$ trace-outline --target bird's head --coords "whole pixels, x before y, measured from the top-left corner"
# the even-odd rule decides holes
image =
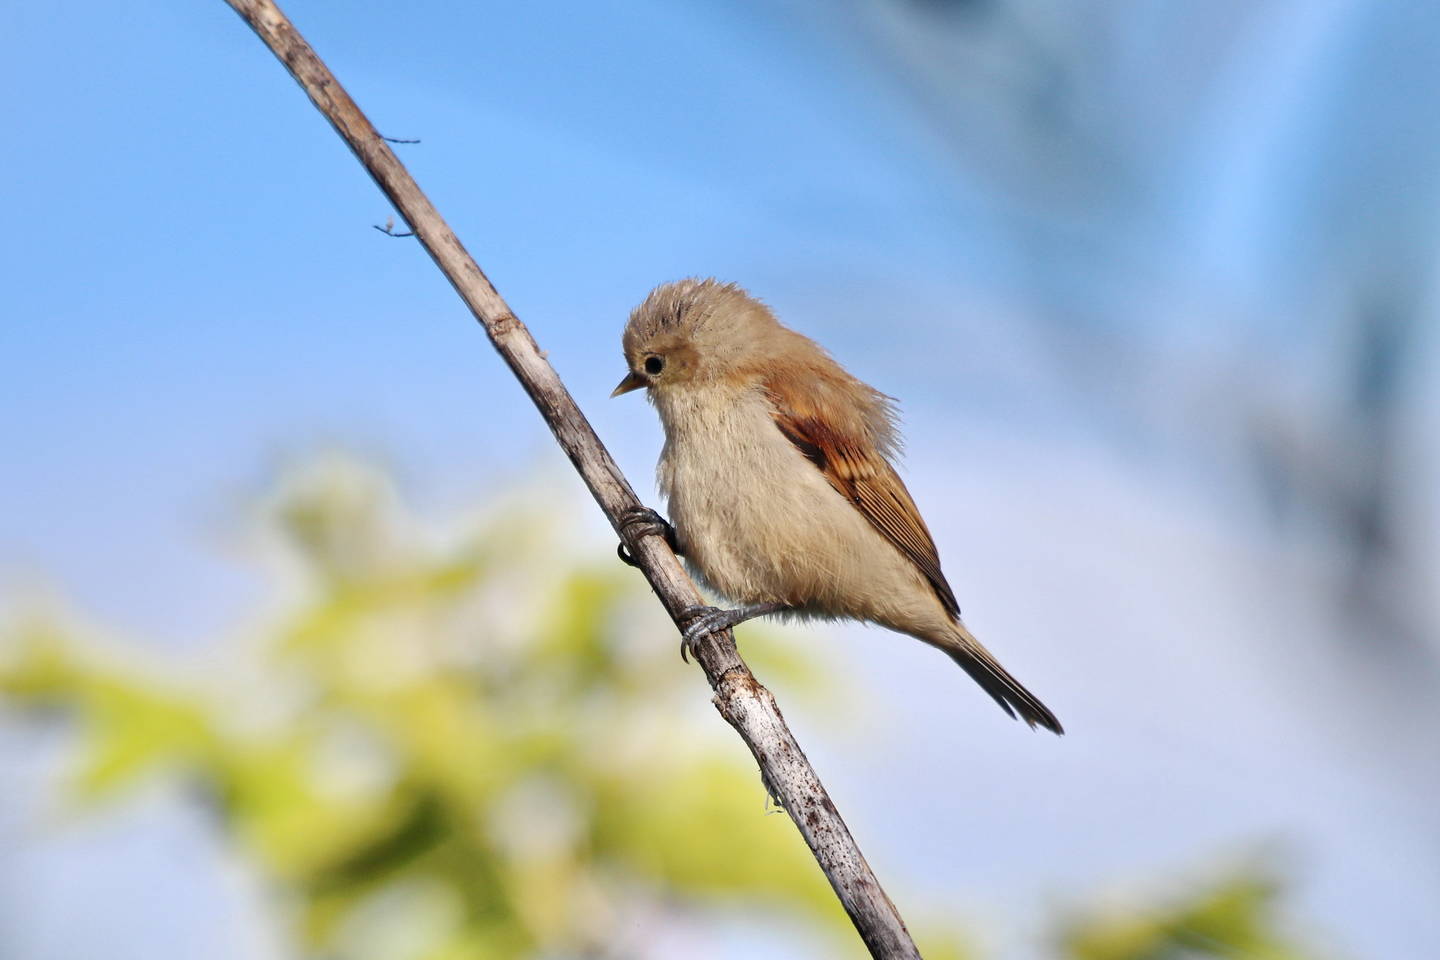
[[[753,377],[756,370],[791,333],[780,325],[768,308],[735,284],[692,278],[657,286],[632,313],[623,335],[623,349],[629,373],[616,388],[612,397],[644,387],[657,392],[693,385],[742,380]]]

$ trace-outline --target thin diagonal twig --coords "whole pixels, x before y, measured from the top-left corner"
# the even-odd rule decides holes
[[[480,323],[534,403],[678,627],[686,611],[704,602],[662,535],[634,519],[643,516],[643,506],[525,326],[515,316],[385,142],[321,60],[271,0],[226,0],[276,55],[359,159]],[[716,708],[737,731],[759,763],[764,784],[796,824],[872,955],[877,958],[919,958],[901,916],[884,892],[784,720],[771,693],[757,681],[739,655],[729,630],[700,639],[691,648],[713,688]]]

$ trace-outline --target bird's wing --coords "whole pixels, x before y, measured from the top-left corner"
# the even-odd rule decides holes
[[[764,385],[778,429],[820,470],[832,487],[861,512],[869,522],[906,556],[929,581],[945,609],[954,617],[959,617],[959,605],[941,570],[937,548],[906,487],[881,450],[881,439],[870,435],[865,416],[855,415],[853,387],[869,390],[859,384],[826,384],[817,389],[788,375],[769,378]],[[821,416],[817,401],[825,402],[826,410],[844,410],[849,416]],[[874,403],[886,399],[876,394]]]

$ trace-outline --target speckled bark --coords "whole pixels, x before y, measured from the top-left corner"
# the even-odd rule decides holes
[[[527,392],[673,619],[704,600],[661,535],[634,536],[624,525],[625,516],[642,505],[526,327],[516,317],[365,116],[276,5],[268,0],[226,0],[265,42],[357,156],[487,332],[494,345]],[[757,681],[739,655],[728,630],[696,643],[693,652],[712,686],[716,708],[744,740],[758,762],[766,788],[792,817],[874,958],[916,958],[920,957],[897,910],[883,891],[810,764],[788,728],[771,693]]]

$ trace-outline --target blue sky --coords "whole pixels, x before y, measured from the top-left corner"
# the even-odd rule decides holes
[[[326,440],[376,445],[428,477],[462,463],[513,462],[516,442],[544,449],[531,418],[459,305],[416,247],[372,232],[390,211],[336,139],[222,5],[141,4],[23,11],[7,65],[15,79],[43,75],[40,59],[61,47],[76,68],[59,72],[44,98],[7,100],[9,213],[17,228],[0,241],[16,283],[1,350],[13,359],[4,442],[29,469],[5,477],[7,499],[18,498],[5,559],[63,575],[76,562],[104,590],[106,559],[80,548],[98,538],[166,550],[165,542],[194,536],[205,502],[287,450]],[[529,13],[512,23],[438,5],[379,25],[385,6],[321,5],[294,12],[382,129],[426,140],[404,157],[521,315],[530,321],[581,399],[600,399],[618,369],[617,330],[630,306],[657,280],[702,271],[734,276],[781,291],[805,273],[862,287],[869,257],[904,258],[893,237],[865,237],[871,222],[915,234],[903,211],[925,206],[924,179],[889,161],[894,123],[868,129],[849,116],[846,90],[767,50],[778,38],[705,9],[660,5]],[[142,615],[147,603],[97,597],[101,614]],[[705,124],[684,122],[703,103]],[[923,250],[922,236],[897,239]]]
[[[1377,284],[1398,289],[1417,335],[1417,368],[1434,370],[1433,305],[1440,135],[1428,114],[1440,18],[1423,3],[1099,4],[1084,16],[1031,3],[991,5],[995,28],[954,49],[955,23],[891,23],[881,4],[592,3],[490,6],[427,2],[295,2],[286,9],[385,134],[423,139],[399,153],[549,355],[638,488],[648,492],[660,433],[644,404],[604,399],[621,372],[617,337],[626,313],[655,282],[696,273],[740,280],[907,410],[910,476],[967,608],[1037,690],[1059,690],[1074,737],[1037,747],[913,650],[890,654],[879,633],[839,630],[837,642],[888,703],[895,739],[856,754],[853,742],[795,720],[822,771],[849,800],[869,853],[917,886],[957,891],[1018,918],[1051,895],[1166,874],[1216,852],[1277,836],[1301,851],[1300,917],[1320,917],[1355,956],[1408,956],[1440,937],[1430,910],[1440,877],[1415,854],[1436,824],[1415,805],[1415,787],[1435,785],[1433,762],[1396,781],[1438,718],[1394,716],[1346,687],[1344,664],[1317,655],[1313,637],[1335,635],[1331,543],[1267,538],[1243,460],[1245,403],[1298,424],[1300,438],[1328,432],[1349,304]],[[268,592],[245,555],[246,508],[277,466],[318,446],[347,446],[389,461],[423,508],[443,513],[513,478],[568,469],[482,335],[415,243],[376,234],[388,206],[284,72],[222,2],[23,5],[0,38],[0,154],[8,228],[0,236],[9,321],[0,326],[0,603],[50,594],[135,642],[196,651],[227,638]],[[68,910],[62,875],[101,856],[121,876],[142,856],[125,831],[105,845],[62,840],[25,847],[46,899],[23,942],[55,945]],[[1418,387],[1408,415],[1421,556],[1435,558],[1436,390]],[[945,819],[948,795],[981,781],[1022,787],[975,800],[985,844],[957,824],[939,839],[913,824]],[[1062,79],[1061,134],[1029,127],[1047,75],[1020,55],[1038,49]],[[913,820],[868,786],[880,770],[906,784]],[[138,814],[166,843],[204,843]],[[581,513],[598,550],[608,538],[597,513]],[[1244,810],[1235,784],[1260,785]]]

